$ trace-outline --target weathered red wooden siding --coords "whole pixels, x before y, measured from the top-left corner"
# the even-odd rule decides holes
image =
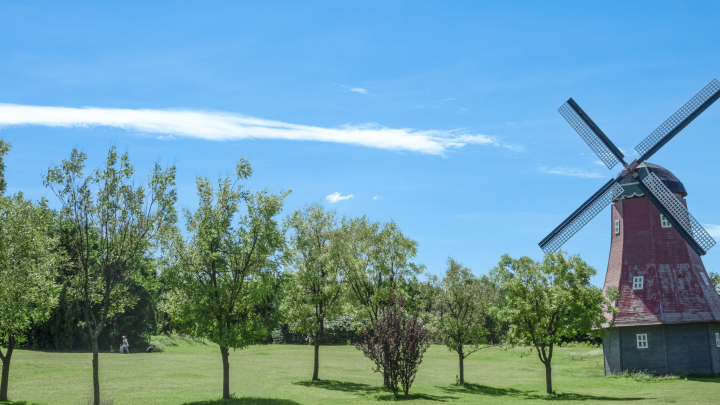
[[[644,325],[720,321],[720,298],[712,286],[706,286],[701,277],[705,269],[699,256],[687,245],[674,228],[662,228],[659,212],[646,197],[639,197],[617,201],[612,208],[612,238],[610,255],[604,288],[617,285],[620,293],[618,305],[619,312],[615,318],[616,326]],[[632,290],[632,281],[635,276],[644,276],[643,290]],[[620,235],[614,235],[614,222],[617,218],[621,220]]]

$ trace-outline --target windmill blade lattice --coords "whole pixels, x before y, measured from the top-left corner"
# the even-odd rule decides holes
[[[623,193],[623,188],[619,185],[615,179],[612,179],[582,205],[545,238],[539,244],[542,249],[546,254],[557,250],[568,240],[598,214],[616,198]]]
[[[678,133],[720,97],[720,83],[715,79],[704,88],[639,144],[635,149],[641,156],[641,161],[645,161]]]
[[[558,111],[576,131],[607,167],[611,170],[617,163],[621,162],[624,156],[619,150],[579,106],[571,97],[567,102],[560,107]]]
[[[651,173],[641,180],[645,186],[651,191],[653,195],[663,206],[667,212],[677,224],[683,228],[683,229],[702,250],[702,252],[696,252],[701,256],[716,244],[716,242],[669,189],[654,173]]]

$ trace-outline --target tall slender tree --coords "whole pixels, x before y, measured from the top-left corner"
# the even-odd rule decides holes
[[[464,385],[464,360],[470,355],[487,346],[487,331],[485,323],[490,309],[496,298],[496,291],[487,279],[479,279],[473,275],[471,271],[453,259],[449,257],[445,275],[439,285],[439,292],[435,299],[433,307],[440,327],[438,337],[451,351],[455,351],[458,355],[459,361],[459,384]]]
[[[10,365],[14,349],[16,345],[33,323],[42,322],[47,319],[51,310],[57,303],[59,290],[55,283],[58,267],[63,265],[63,255],[57,247],[58,243],[57,239],[51,236],[50,229],[53,216],[43,199],[37,207],[19,193],[12,196],[0,196],[0,342],[8,346],[4,354],[0,348],[0,359],[2,363],[2,374],[0,382],[0,401],[7,401]],[[0,194],[5,190],[3,157],[11,146],[0,139]]]
[[[244,348],[267,337],[279,320],[277,296],[281,290],[280,270],[285,249],[284,232],[276,219],[282,209],[282,204],[289,191],[278,195],[267,192],[249,193],[238,183],[252,174],[251,165],[242,158],[237,164],[235,181],[229,177],[219,180],[217,190],[207,178],[196,178],[199,207],[194,211],[184,210],[186,225],[186,239],[178,231],[166,246],[168,260],[163,271],[168,291],[166,308],[176,326],[197,337],[209,339],[220,346],[223,369],[223,398],[230,398],[229,377],[229,350]]]
[[[62,165],[50,168],[44,178],[44,185],[52,190],[62,205],[61,216],[70,229],[68,236],[73,255],[70,265],[72,270],[69,282],[75,299],[81,302],[84,327],[89,335],[92,348],[93,399],[95,405],[100,405],[100,394],[98,352],[98,338],[110,316],[133,304],[134,297],[127,293],[127,281],[133,276],[133,261],[148,254],[176,220],[175,166],[164,170],[156,163],[150,177],[147,189],[134,184],[134,170],[127,153],[119,155],[114,146],[109,150],[104,167],[84,176],[86,154],[73,149],[69,159],[63,160]]]
[[[314,364],[312,380],[319,380],[319,349],[324,337],[326,320],[340,314],[341,281],[340,264],[337,246],[337,223],[334,212],[326,212],[321,205],[309,205],[305,209],[295,211],[287,221],[292,233],[289,239],[292,250],[292,262],[296,271],[288,285],[284,311],[292,330],[309,334],[314,344]]]

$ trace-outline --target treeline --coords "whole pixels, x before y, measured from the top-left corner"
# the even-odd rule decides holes
[[[355,344],[375,365],[373,369],[382,375],[384,385],[397,394],[402,390],[406,396],[429,343],[443,344],[457,354],[459,362],[458,384],[464,384],[464,359],[476,351],[495,345],[526,345],[534,348],[546,368],[547,388],[551,393],[551,365],[553,348],[561,342],[601,334],[600,326],[612,320],[612,291],[607,298],[589,281],[596,271],[577,257],[550,253],[540,264],[524,256],[516,260],[504,255],[490,276],[478,277],[451,257],[442,277],[425,274],[425,267],[415,262],[419,244],[402,233],[396,223],[343,217],[318,205],[309,205],[280,219],[283,203],[289,192],[249,191],[242,183],[253,174],[250,164],[241,158],[232,174],[214,181],[197,177],[197,209],[176,211],[175,167],[155,165],[145,185],[137,185],[129,156],[111,148],[103,167],[89,172],[85,167],[86,154],[76,151],[43,176],[43,183],[54,195],[61,209],[51,210],[47,201],[29,202],[21,193],[6,197],[3,158],[11,146],[0,140],[0,340],[4,347],[0,401],[7,399],[8,376],[13,349],[19,345],[46,350],[92,350],[94,402],[100,404],[99,351],[117,350],[126,335],[133,350],[143,350],[151,336],[168,332],[184,333],[219,344],[223,368],[223,398],[229,398],[229,351],[260,343],[306,343],[314,345],[313,381],[320,378],[320,344]]]

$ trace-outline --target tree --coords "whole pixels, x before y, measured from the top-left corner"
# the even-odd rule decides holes
[[[28,200],[24,199],[21,192],[11,197],[0,196],[0,281],[0,315],[0,341],[8,346],[4,355],[0,349],[0,359],[2,363],[2,378],[0,384],[0,401],[7,401],[9,368],[14,348],[32,323],[41,322],[48,318],[50,311],[57,304],[58,289],[55,283],[57,268],[63,264],[63,257],[57,248],[57,239],[51,237],[48,231],[53,214],[47,207],[44,200],[36,207]]]
[[[253,173],[250,164],[242,158],[237,165],[235,182],[228,177],[219,181],[216,190],[207,178],[196,178],[199,207],[193,212],[184,209],[187,238],[183,238],[178,231],[167,245],[168,260],[163,273],[168,290],[166,307],[176,326],[187,331],[194,336],[211,340],[219,345],[223,364],[223,398],[230,398],[229,383],[229,349],[242,349],[268,336],[279,317],[275,301],[281,287],[280,269],[285,248],[284,233],[275,218],[281,213],[283,200],[288,193],[277,195],[265,191],[253,194],[242,189],[238,182],[249,177]],[[241,207],[248,211],[241,216]]]
[[[383,372],[387,378],[385,385],[397,396],[399,388],[401,386],[406,397],[422,362],[422,358],[431,341],[437,335],[427,328],[429,317],[420,317],[416,311],[410,316],[405,309],[405,300],[403,296],[394,294],[391,290],[387,305],[382,308],[376,321],[362,330],[363,340],[355,346],[376,364],[374,372]]]
[[[579,333],[602,333],[601,326],[607,321],[603,314],[607,311],[617,311],[610,304],[610,300],[616,299],[615,295],[606,299],[600,289],[590,284],[590,277],[596,274],[596,270],[577,256],[565,257],[564,252],[548,253],[540,264],[525,256],[515,260],[505,254],[496,268],[491,271],[504,290],[503,302],[499,306],[499,316],[510,322],[509,343],[527,345],[535,349],[540,360],[545,365],[546,375],[546,393],[552,394],[551,362],[553,355],[553,348],[565,337],[572,337]]]
[[[710,272],[709,274],[711,282],[715,288],[716,292],[718,292],[719,295],[720,293],[720,274],[714,272]]]
[[[383,308],[389,301],[391,292],[401,295],[423,270],[425,266],[417,265],[411,261],[417,255],[417,242],[403,235],[397,225],[393,221],[383,224],[368,221],[363,217],[355,219],[343,219],[341,238],[342,275],[349,301],[357,308],[359,319],[369,319],[372,325],[376,323]],[[389,383],[387,373],[383,372],[385,385]]]
[[[85,178],[83,174],[86,157],[84,153],[73,150],[69,159],[63,161],[61,166],[50,168],[43,180],[45,186],[52,190],[62,204],[61,217],[69,228],[68,243],[73,253],[70,262],[72,272],[69,280],[70,290],[75,298],[81,302],[83,325],[90,338],[93,354],[93,396],[95,405],[100,403],[98,351],[98,338],[109,318],[134,304],[134,297],[127,293],[127,283],[135,276],[133,262],[139,258],[144,257],[167,232],[168,228],[176,221],[175,167],[164,170],[156,163],[149,179],[148,189],[134,184],[134,170],[127,153],[118,155],[114,146],[109,150],[104,167],[94,171]]]
[[[293,249],[292,261],[297,272],[293,274],[292,279],[289,283],[283,311],[290,322],[291,330],[309,334],[314,344],[314,367],[312,380],[318,380],[319,366],[319,347],[324,339],[326,321],[340,314],[341,276],[333,239],[337,237],[335,213],[324,211],[320,205],[311,205],[302,210],[298,210],[286,221],[293,233],[290,237],[290,244]]]
[[[433,307],[440,326],[438,337],[451,351],[455,351],[459,358],[459,384],[464,384],[464,359],[486,346],[488,330],[486,328],[486,321],[489,310],[496,297],[495,291],[487,279],[481,280],[477,279],[468,268],[464,267],[453,259],[449,258],[445,275],[439,285],[439,292],[435,300]]]

